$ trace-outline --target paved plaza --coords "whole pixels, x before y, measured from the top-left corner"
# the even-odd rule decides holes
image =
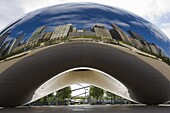
[[[76,105],[72,106],[55,106],[31,107],[30,108],[28,107],[9,108],[3,109],[5,108],[2,108],[0,109],[0,113],[170,113],[170,106],[137,106],[131,105],[133,106],[127,105],[92,105],[94,106],[87,105],[81,106],[83,105]]]

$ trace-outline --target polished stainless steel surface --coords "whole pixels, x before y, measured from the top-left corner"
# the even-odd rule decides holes
[[[170,40],[161,30],[146,20],[136,15],[118,8],[92,3],[69,3],[40,9],[27,14],[1,31],[0,36],[0,106],[16,106],[31,102],[54,91],[71,84],[79,82],[92,84],[103,88],[130,100],[140,103],[149,104],[159,104],[164,103],[170,100],[170,57]],[[88,77],[83,78],[83,74],[76,75],[72,70],[80,68],[87,69],[91,72]],[[100,81],[103,77],[103,83],[109,83],[104,85],[98,84],[97,77]],[[40,90],[45,84],[49,87],[41,91]],[[67,83],[60,83],[61,79]],[[106,75],[107,75],[112,79],[107,79]],[[77,77],[72,78],[73,74]],[[89,81],[93,79],[97,81]],[[49,85],[53,82],[53,86]],[[114,83],[120,84],[116,86]]]

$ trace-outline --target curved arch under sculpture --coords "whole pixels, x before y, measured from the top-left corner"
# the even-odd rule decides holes
[[[86,67],[77,67],[79,68],[70,69],[55,76],[46,82],[38,88],[35,92],[31,101],[27,103],[30,103],[43,97],[48,95],[65,87],[75,84],[83,83],[84,84],[89,84],[94,86],[99,87],[115,94],[132,101],[137,102],[133,100],[129,97],[128,89],[119,81],[107,74],[99,70],[94,69]]]

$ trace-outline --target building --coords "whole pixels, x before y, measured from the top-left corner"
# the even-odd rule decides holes
[[[141,41],[145,41],[144,37],[133,31],[128,30],[130,31],[127,32],[131,35],[130,36]]]
[[[77,32],[77,28],[75,27],[73,27],[72,32]]]
[[[126,33],[117,26],[118,25],[112,24],[113,29],[110,30],[110,32],[113,38],[124,42],[130,44],[131,44],[131,42],[129,38]]]
[[[67,24],[65,25],[61,25],[56,27],[51,37],[51,39],[60,39],[68,36],[69,32],[71,32],[72,28],[72,24]]]
[[[7,37],[11,34],[10,31],[8,31],[6,32],[0,36],[0,47],[1,47]]]
[[[0,53],[0,58],[4,56],[4,52],[6,48],[7,44],[8,46],[9,41],[7,41],[1,46]]]
[[[137,48],[138,49],[143,48],[143,46],[141,42],[140,41],[140,40],[134,38],[129,36],[130,42],[131,40],[131,45]]]
[[[77,32],[71,32],[69,33],[69,37],[80,37],[91,36],[95,36],[97,35],[93,32],[89,31],[84,30],[86,31],[82,30],[83,31],[78,30]]]
[[[30,43],[34,42],[38,42],[38,40],[42,39],[42,38],[45,33],[44,32],[46,28],[46,26],[40,26],[42,27],[38,27],[32,34],[31,37],[30,37],[28,42]]]
[[[25,35],[26,34],[22,34],[20,35],[14,39],[13,40],[8,51],[8,54],[12,52],[15,48],[19,46],[20,43]]]
[[[97,36],[105,38],[111,38],[112,40],[112,37],[108,29],[103,26],[103,25],[98,24],[96,25],[92,28],[93,33],[94,31],[96,35]]]
[[[153,43],[150,43],[148,44],[151,50],[151,52],[155,54],[160,55],[160,51],[158,47]]]
[[[53,32],[48,32],[44,34],[43,41],[47,41],[50,40],[51,36]]]
[[[146,51],[151,51],[149,46],[147,42],[145,41],[144,37],[133,31],[128,31],[128,32],[132,38],[136,39],[140,41],[143,47],[140,49],[142,49]]]

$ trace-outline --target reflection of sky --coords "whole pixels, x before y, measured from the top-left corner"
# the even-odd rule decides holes
[[[166,54],[170,55],[169,46],[170,48],[170,42],[168,38],[157,28],[147,21],[137,16],[126,11],[115,8],[110,7],[92,3],[82,3],[80,4],[66,4],[54,6],[47,8],[41,9],[28,14],[20,21],[16,24],[14,28],[12,28],[12,32],[11,37],[15,37],[19,35],[20,33],[24,33],[27,35],[23,38],[27,39],[31,36],[32,32],[38,27],[43,26],[41,25],[46,25],[48,26],[46,31],[50,31],[54,29],[57,25],[67,24],[70,23],[77,27],[79,29],[89,29],[98,23],[102,23],[103,25],[109,29],[111,29],[110,23],[114,23],[118,25],[118,26],[126,32],[126,31],[131,30],[143,36],[147,42],[154,43],[163,49],[166,53]]]

